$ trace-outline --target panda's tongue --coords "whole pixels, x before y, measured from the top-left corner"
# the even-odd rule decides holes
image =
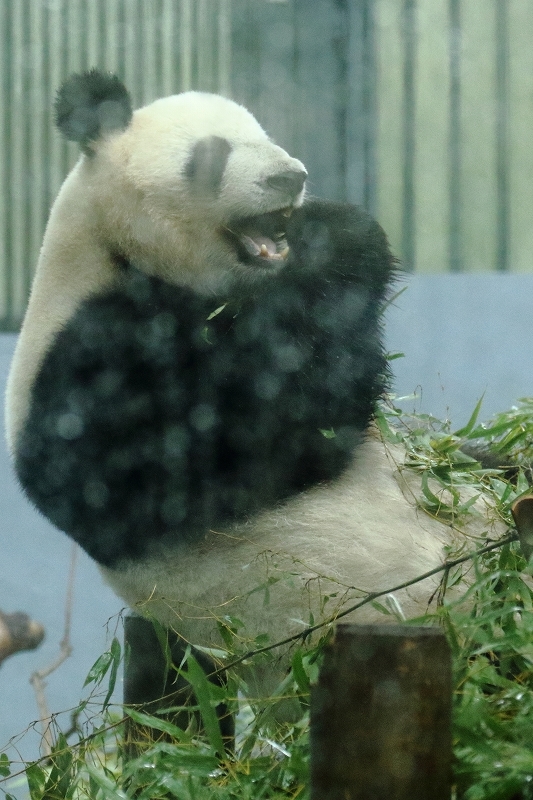
[[[248,235],[242,235],[241,240],[249,253],[254,256],[258,256],[270,259],[278,259],[283,257],[277,252],[276,243],[271,239],[267,237],[259,235],[250,236]]]

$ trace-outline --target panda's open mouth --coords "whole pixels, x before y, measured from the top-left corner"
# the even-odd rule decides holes
[[[239,260],[247,264],[262,267],[269,267],[280,266],[289,255],[289,248],[286,237],[286,228],[288,220],[292,213],[292,208],[286,208],[233,221],[222,229],[223,235],[229,240],[236,249]]]

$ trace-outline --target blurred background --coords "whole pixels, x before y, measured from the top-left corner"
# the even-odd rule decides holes
[[[533,375],[531,371],[533,271],[533,0],[143,0],[0,0],[0,382],[5,378],[25,306],[50,205],[79,152],[54,131],[51,106],[57,88],[68,74],[95,66],[116,72],[129,88],[136,107],[161,96],[192,88],[221,93],[245,104],[277,143],[307,164],[309,194],[362,204],[381,222],[406,273],[398,287],[408,286],[387,312],[387,349],[405,355],[393,361],[396,393],[403,408],[422,410],[462,426],[482,395],[481,419],[510,407],[520,397],[533,395]],[[0,747],[38,716],[28,676],[55,658],[62,634],[70,545],[26,504],[15,485],[5,450],[0,450],[0,516],[2,520],[0,610],[24,610],[46,625],[47,639],[39,650],[10,657],[0,669]],[[109,642],[106,623],[121,607],[86,557],[79,555],[73,607],[73,655],[48,680],[48,703],[54,713],[76,705],[87,670]],[[26,758],[37,755],[38,737],[32,734],[19,743]]]

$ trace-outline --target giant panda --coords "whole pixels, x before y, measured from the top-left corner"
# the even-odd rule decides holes
[[[388,378],[381,328],[382,307],[397,269],[382,227],[358,207],[306,197],[307,168],[274,143],[247,110],[229,99],[197,91],[163,98],[133,112],[128,92],[117,77],[94,70],[68,79],[58,93],[55,109],[60,132],[81,145],[81,158],[67,178],[51,210],[29,303],[10,372],[7,393],[7,436],[17,476],[28,498],[52,523],[75,539],[100,566],[106,580],[133,609],[170,627],[186,642],[208,649],[222,644],[221,625],[252,641],[264,633],[272,643],[303,630],[309,622],[332,618],[364,591],[385,589],[440,565],[451,529],[418,511],[397,478],[403,451],[385,446],[370,423]],[[439,578],[415,586],[398,597],[406,617],[423,612]],[[372,621],[380,612],[367,605],[354,619]]]

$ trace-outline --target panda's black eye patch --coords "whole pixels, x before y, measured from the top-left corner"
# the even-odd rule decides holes
[[[185,167],[185,175],[197,191],[215,193],[219,190],[229,155],[232,149],[227,139],[216,136],[211,136],[200,140],[195,144]]]

